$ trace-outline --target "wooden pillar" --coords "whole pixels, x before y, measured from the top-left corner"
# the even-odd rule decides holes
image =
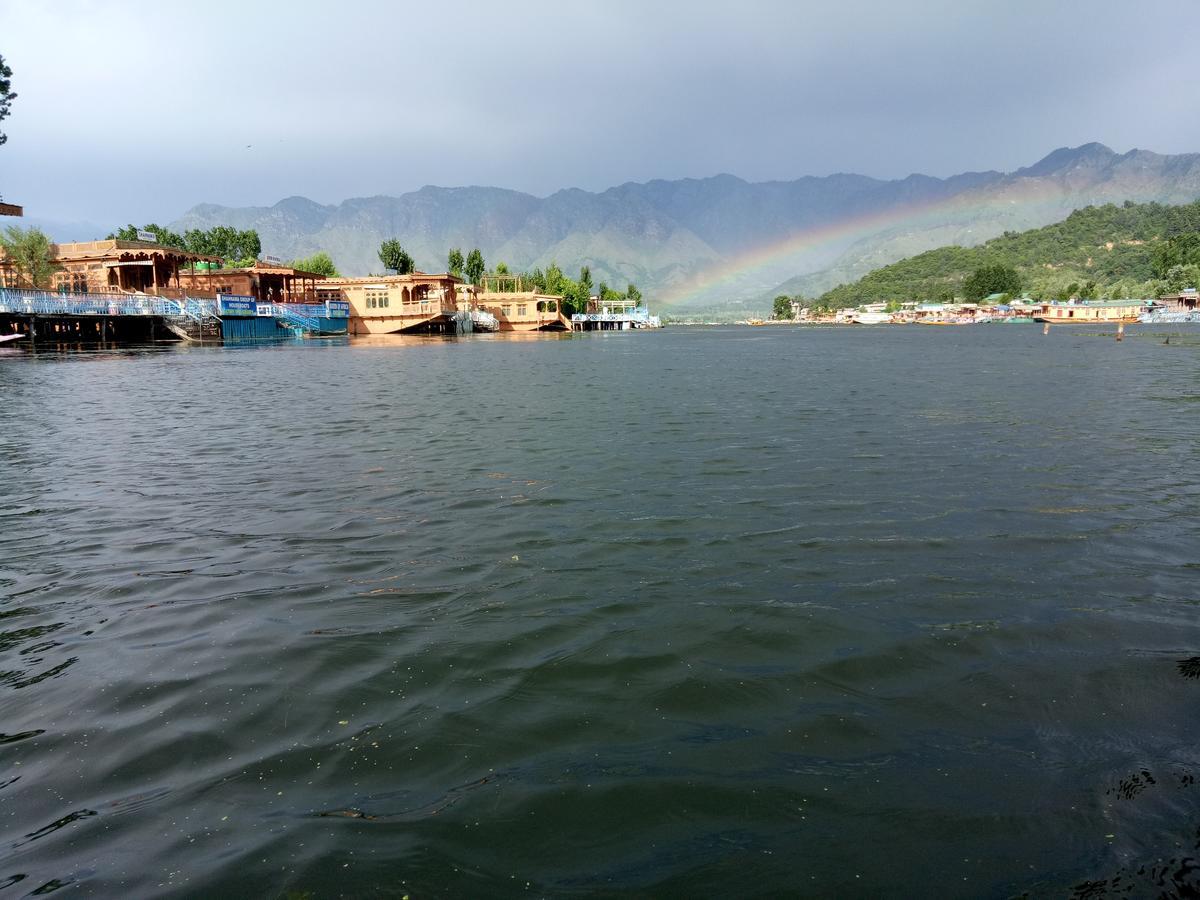
[[[157,267],[157,261],[151,256],[152,281],[153,285],[153,291],[157,296],[158,290]]]

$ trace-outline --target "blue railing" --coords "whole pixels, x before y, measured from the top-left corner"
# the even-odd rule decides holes
[[[99,293],[62,294],[39,290],[0,288],[0,313],[35,315],[89,316],[95,315],[148,316],[186,316],[198,320],[217,316],[217,301],[194,298],[175,299],[141,294]]]
[[[0,312],[33,315],[108,315],[145,316],[178,314],[179,301],[147,295],[113,294],[92,293],[86,294],[60,294],[44,291],[22,289],[0,288]],[[171,303],[177,308],[174,313],[165,307]]]
[[[315,332],[321,330],[321,323],[315,315],[307,314],[301,310],[312,309],[323,311],[325,307],[294,304],[275,304],[274,309],[275,318],[290,328],[298,328]]]
[[[219,301],[187,297],[183,301],[165,300],[168,305],[173,304],[177,312],[172,314],[185,315],[198,321],[207,318],[219,318]]]
[[[8,288],[0,288],[0,313],[24,315],[89,316],[149,316],[186,317],[198,322],[221,318],[220,300],[186,297],[178,299],[139,294],[100,293],[61,294],[48,291]],[[274,316],[288,326],[313,331],[322,331],[321,319],[347,317],[349,310],[348,304],[341,304],[332,309],[327,304],[258,304],[258,311]]]

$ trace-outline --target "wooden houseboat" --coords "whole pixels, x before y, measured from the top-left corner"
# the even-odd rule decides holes
[[[1063,304],[1055,303],[1042,304],[1039,310],[1034,313],[1035,321],[1058,325],[1110,323],[1130,323],[1139,321],[1139,316],[1147,311],[1153,304],[1146,300],[1129,300],[1076,302]]]

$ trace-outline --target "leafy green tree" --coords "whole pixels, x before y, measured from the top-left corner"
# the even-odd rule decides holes
[[[608,286],[606,282],[600,282],[597,288],[597,294],[600,300],[605,303],[616,303],[628,299],[625,295]]]
[[[626,298],[639,303],[642,299],[642,293],[633,283],[629,283],[626,292]]]
[[[228,226],[215,226],[209,230],[188,229],[182,237],[154,224],[146,226],[140,230],[155,232],[161,245],[180,247],[196,254],[220,257],[226,266],[237,267],[253,265],[261,252],[261,239],[255,229],[238,230]],[[109,236],[125,240],[136,240],[136,229],[131,225]]]
[[[465,262],[465,272],[467,279],[470,283],[478,285],[486,269],[484,259],[478,248],[474,248],[468,255]]]
[[[1176,264],[1166,271],[1162,279],[1165,284],[1166,292],[1171,293],[1176,293],[1185,289],[1200,287],[1200,266]]]
[[[386,240],[382,243],[378,252],[379,259],[385,267],[401,275],[409,274],[414,271],[415,267],[414,259],[402,246],[396,238]]]
[[[220,257],[225,267],[241,267],[253,265],[261,248],[261,243],[255,231],[242,232],[227,226],[217,226],[208,231],[190,230],[185,232],[181,246],[193,253]]]
[[[1152,252],[1152,260],[1154,275],[1159,278],[1165,278],[1172,267],[1180,265],[1200,264],[1200,233],[1190,232],[1172,236],[1165,241],[1157,244]]]
[[[252,263],[257,260],[262,250],[260,237],[254,228],[238,232],[237,246],[240,251],[239,261]]]
[[[461,249],[454,248],[449,251],[448,258],[448,273],[457,277],[462,277],[465,263]]]
[[[19,96],[11,90],[11,82],[12,70],[0,55],[0,121],[10,115],[11,102]],[[0,131],[0,147],[7,142],[7,135]]]
[[[963,284],[964,294],[969,301],[977,301],[996,293],[1012,295],[1018,294],[1021,289],[1020,277],[1016,270],[1007,265],[991,265],[978,268]]]
[[[772,317],[777,320],[788,320],[793,318],[791,299],[788,295],[779,295],[774,298]]]
[[[341,277],[333,261],[327,252],[320,251],[308,257],[294,260],[287,264],[290,268],[322,275],[331,278]]]
[[[56,249],[46,234],[36,227],[25,229],[10,225],[0,237],[0,246],[6,258],[12,261],[32,288],[47,288],[50,276],[61,268],[55,261]]]
[[[499,262],[496,266],[495,273],[499,275],[506,275],[510,274],[507,264],[503,262]]]
[[[586,265],[581,267],[578,283],[586,295],[590,297],[592,289],[592,278],[590,268]]]
[[[566,284],[568,280],[560,268],[556,263],[552,261],[547,268],[545,274],[545,292],[549,294],[563,294]]]
[[[139,228],[130,224],[108,235],[109,240],[115,239],[129,241],[138,241],[138,231],[151,232],[156,236],[157,243],[164,246],[184,249],[186,245],[185,238],[164,227],[151,223]]]

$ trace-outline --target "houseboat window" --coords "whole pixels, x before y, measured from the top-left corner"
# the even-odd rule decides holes
[[[525,316],[527,312],[527,304],[517,304],[517,316]]]
[[[370,290],[365,292],[366,304],[368,308],[377,309],[384,308],[390,306],[389,295],[386,290]]]
[[[508,317],[511,313],[511,306],[506,304],[501,305],[501,309],[502,315]]]
[[[546,311],[546,301],[538,301],[536,305],[537,312],[542,312]]]

